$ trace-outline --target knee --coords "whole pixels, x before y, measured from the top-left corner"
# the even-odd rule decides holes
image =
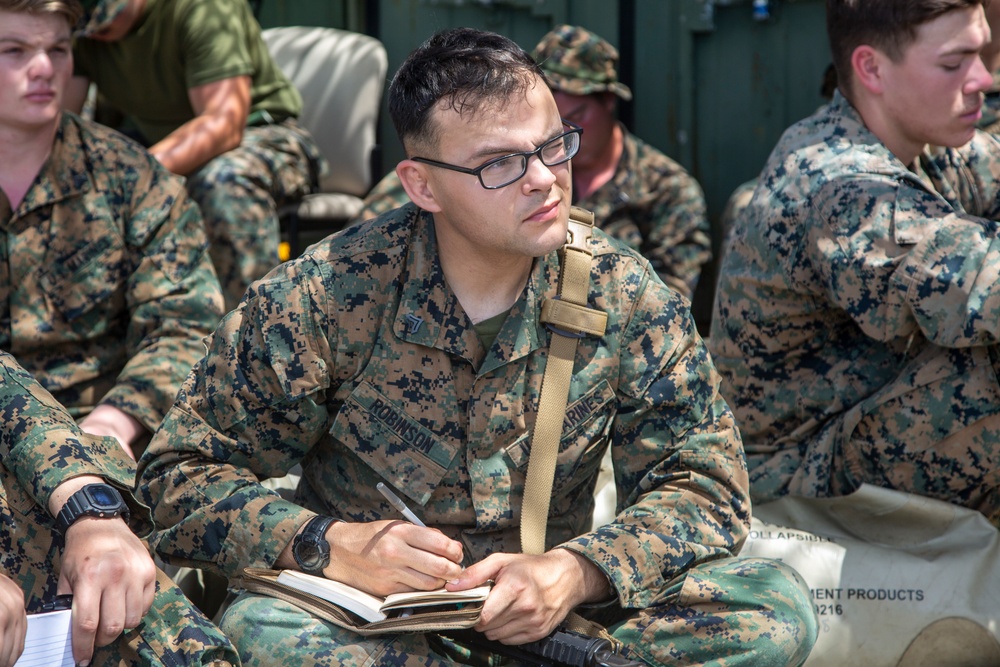
[[[224,154],[211,160],[199,169],[188,176],[186,180],[187,189],[191,197],[203,208],[218,205],[233,205],[233,197],[244,197],[251,196],[261,191],[267,192],[267,185],[264,178],[255,174],[252,170],[252,165],[234,155]]]
[[[763,626],[762,630],[771,636],[769,652],[773,652],[774,661],[759,664],[774,664],[801,665],[807,658],[818,637],[818,623],[808,586],[797,571],[781,562],[769,559],[747,558],[744,566],[752,571],[752,576],[757,582],[757,614]]]
[[[797,572],[780,562],[761,558],[729,558],[698,565],[690,571],[681,586],[664,606],[647,610],[646,621],[640,621],[637,628],[642,634],[630,637],[627,623],[623,629],[625,642],[633,646],[633,651],[651,665],[673,665],[681,654],[689,664],[712,664],[724,657],[725,664],[735,666],[767,665],[797,667],[805,661],[817,639],[818,625],[806,584]]]

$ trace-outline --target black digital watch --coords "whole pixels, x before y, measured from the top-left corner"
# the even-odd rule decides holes
[[[112,518],[121,516],[127,523],[130,515],[129,509],[118,490],[110,485],[102,483],[93,483],[84,486],[70,496],[57,516],[57,524],[63,535],[73,523],[82,517]]]
[[[330,546],[325,537],[326,530],[338,520],[328,516],[316,516],[309,520],[303,530],[295,537],[292,547],[293,556],[298,567],[305,573],[318,576],[322,576],[324,570],[330,563]]]

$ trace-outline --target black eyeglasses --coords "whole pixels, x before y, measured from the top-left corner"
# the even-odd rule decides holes
[[[546,142],[532,151],[511,154],[492,159],[473,169],[420,157],[410,158],[414,161],[467,174],[476,175],[484,189],[498,189],[514,183],[525,175],[531,156],[538,156],[543,164],[550,167],[565,163],[574,157],[578,152],[583,128],[563,119],[563,124],[571,129]]]

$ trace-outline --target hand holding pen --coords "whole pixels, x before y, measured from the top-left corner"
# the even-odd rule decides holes
[[[427,527],[392,490],[382,482],[378,482],[376,486],[377,490],[387,499],[387,501],[409,521],[414,524],[421,527]],[[468,559],[468,550],[463,547],[463,555],[461,563],[463,569],[469,566]]]

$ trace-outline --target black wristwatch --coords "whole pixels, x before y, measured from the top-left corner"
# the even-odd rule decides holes
[[[129,509],[118,490],[110,485],[102,483],[95,483],[86,485],[71,495],[57,516],[57,524],[63,535],[71,525],[81,517],[91,517],[106,518],[121,517],[127,522],[130,515]]]
[[[317,516],[309,520],[304,529],[294,538],[292,549],[293,556],[298,566],[303,572],[314,575],[322,576],[323,571],[330,562],[330,546],[325,537],[326,532],[330,525],[337,521],[334,517],[324,516]]]

